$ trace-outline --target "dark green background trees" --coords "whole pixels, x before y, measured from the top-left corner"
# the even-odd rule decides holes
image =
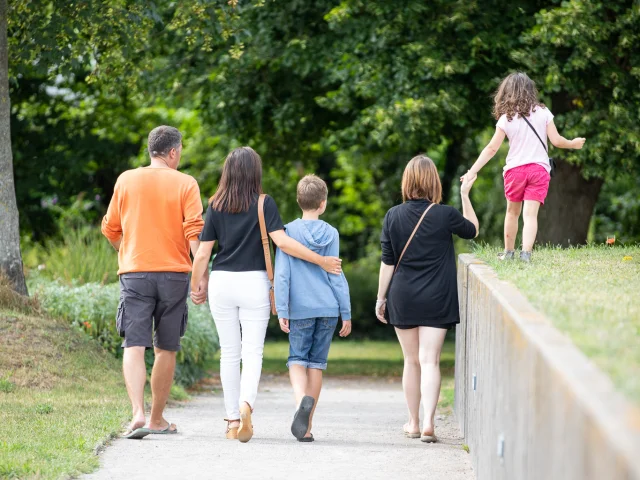
[[[533,76],[563,135],[588,137],[583,151],[553,151],[561,163],[541,218],[541,242],[580,243],[615,233],[623,242],[640,240],[639,218],[640,132],[637,123],[640,114],[638,44],[640,9],[636,1],[485,1],[469,2],[406,0],[285,1],[161,1],[155,2],[123,1],[74,3],[60,2],[23,2],[9,9],[11,117],[17,195],[23,233],[41,239],[57,233],[57,210],[48,208],[53,202],[69,206],[81,191],[104,207],[119,171],[144,161],[144,137],[156,123],[174,124],[185,132],[184,168],[198,178],[205,197],[213,192],[225,154],[235,145],[250,144],[264,157],[266,190],[277,198],[285,218],[295,217],[294,185],[303,173],[314,171],[330,182],[331,196],[327,219],[341,228],[346,258],[353,260],[375,253],[380,222],[386,208],[399,201],[399,179],[405,163],[418,152],[426,152],[439,164],[447,202],[457,202],[457,177],[474,162],[495,122],[491,117],[491,94],[504,74],[521,69]],[[482,174],[474,195],[483,226],[482,240],[500,241],[504,204],[501,190],[500,154]]]

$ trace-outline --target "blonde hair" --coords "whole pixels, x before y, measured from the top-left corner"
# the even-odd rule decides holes
[[[534,82],[524,72],[517,72],[509,75],[501,82],[494,96],[494,103],[493,114],[496,120],[503,115],[507,115],[507,120],[510,121],[518,115],[527,117],[538,107],[546,108],[544,104],[539,101],[538,96],[538,92]]]
[[[301,209],[306,211],[318,209],[323,201],[327,200],[328,190],[326,183],[322,179],[315,175],[307,175],[299,181],[297,188],[297,201]]]
[[[440,203],[442,199],[442,187],[438,171],[433,161],[425,155],[418,155],[410,160],[404,171],[402,179],[402,191],[403,201],[419,199],[426,199],[433,203]]]

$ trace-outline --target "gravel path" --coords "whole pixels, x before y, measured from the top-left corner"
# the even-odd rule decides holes
[[[294,405],[290,387],[284,378],[264,378],[253,417],[255,435],[248,444],[224,439],[224,415],[222,394],[218,386],[215,392],[197,396],[191,402],[167,409],[166,418],[178,425],[180,434],[168,436],[151,435],[140,441],[118,439],[101,454],[101,469],[85,479],[200,478],[263,479],[383,479],[426,478],[433,480],[475,480],[469,455],[463,450],[458,428],[450,416],[437,415],[436,431],[441,443],[427,444],[402,436],[402,426],[405,420],[405,407],[400,382],[394,381],[327,379],[316,412],[313,432],[317,442],[304,444],[296,441],[289,431]]]

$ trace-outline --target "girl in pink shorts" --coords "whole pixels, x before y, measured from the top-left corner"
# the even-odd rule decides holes
[[[585,138],[566,139],[559,134],[553,121],[553,115],[545,105],[539,101],[535,83],[524,73],[517,72],[509,75],[501,83],[494,97],[494,106],[493,113],[497,121],[495,134],[472,167],[461,179],[475,180],[478,173],[498,151],[506,135],[509,141],[509,149],[504,170],[504,183],[507,206],[504,229],[505,250],[500,255],[501,260],[513,259],[515,254],[515,242],[518,230],[518,220],[524,204],[524,222],[521,260],[530,262],[531,253],[537,232],[537,218],[540,205],[544,203],[549,187],[551,167],[546,147],[547,137],[556,148],[581,149],[585,142]]]

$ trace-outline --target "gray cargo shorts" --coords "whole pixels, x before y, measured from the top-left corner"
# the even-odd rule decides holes
[[[120,275],[120,302],[117,313],[116,324],[119,335],[124,338],[123,348],[138,346],[149,348],[153,346],[164,350],[173,351],[180,350],[180,339],[185,333],[187,327],[188,313],[187,300],[189,285],[188,274],[175,272],[133,272]]]

